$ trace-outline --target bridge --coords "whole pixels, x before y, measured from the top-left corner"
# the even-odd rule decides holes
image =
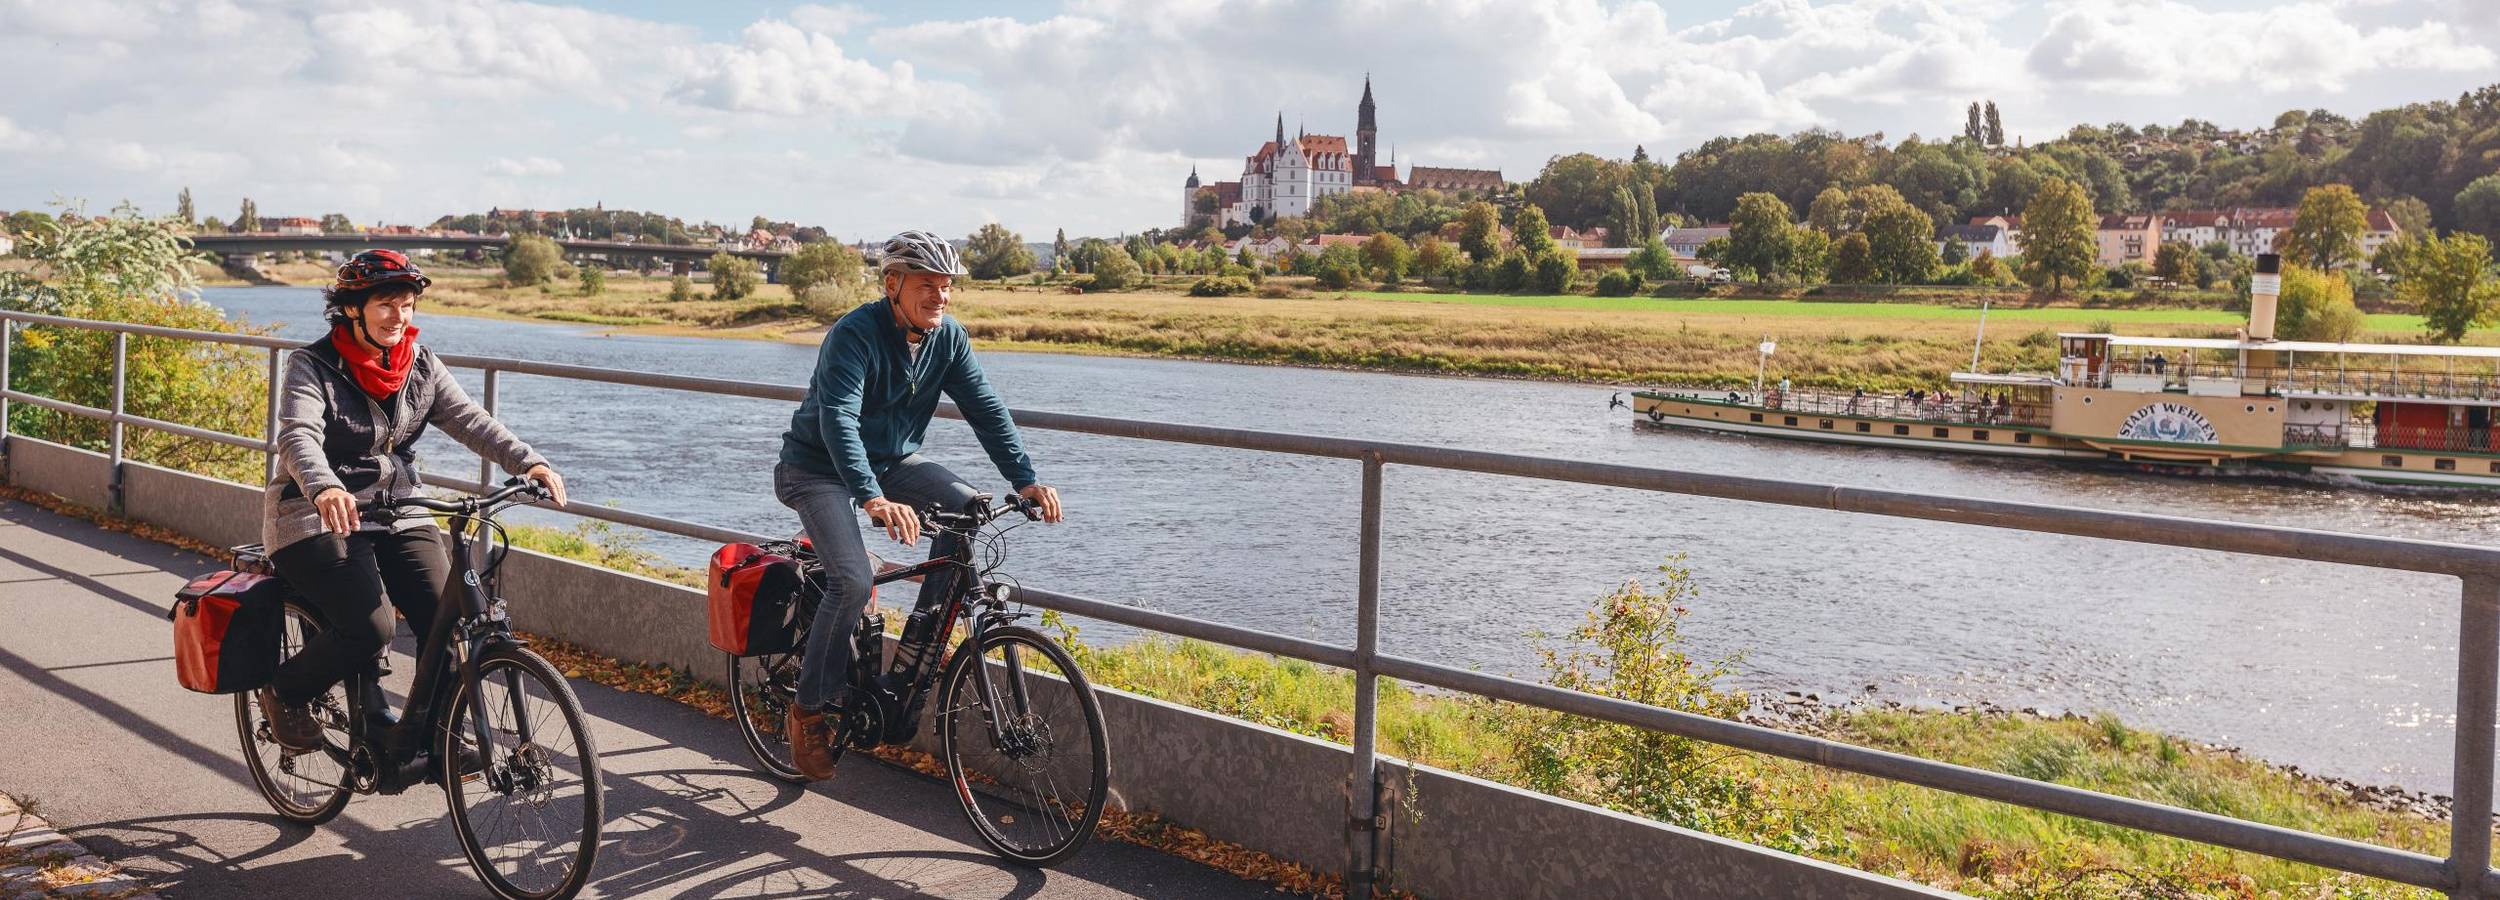
[[[252,232],[248,233],[208,233],[189,236],[195,247],[231,260],[276,252],[320,252],[349,254],[366,248],[499,251],[508,245],[512,235],[360,232],[351,234],[295,234]],[[567,254],[611,258],[629,256],[653,257],[671,261],[676,274],[687,274],[692,264],[722,253],[759,262],[768,281],[777,280],[777,269],[792,252],[773,249],[682,245],[575,239],[553,239]]]
[[[1356,689],[1349,743],[1324,742],[1114,690],[1099,689],[1111,743],[1113,802],[1315,871],[1342,875],[1360,897],[1382,884],[1427,897],[1889,898],[1954,896],[1932,888],[1483,781],[1377,752],[1378,678],[1560,712],[1874,777],[2475,898],[2500,897],[2491,865],[2495,719],[2500,719],[2500,548],[1337,438],[1017,410],[1022,427],[1336,460],[1360,472],[1357,607],[1346,644],[1269,632],[1027,586],[1016,597],[1031,606],[1351,671]],[[1596,696],[1390,652],[1380,637],[1383,482],[1393,467],[1601,485],[1627,490],[2035,532],[2043,539],[2091,539],[2436,574],[2458,579],[2453,822],[2445,856],[1876,750],[1829,739]],[[172,687],[160,632],[167,593],[208,560],[8,503],[0,508],[0,612],[19,625],[0,635],[0,720],[20,726],[0,757],[0,787],[48,798],[62,828],[109,856],[169,857],[185,888],[249,881],[257,892],[441,884],[452,847],[430,810],[396,798],[350,804],[351,823],[312,836],[271,826],[244,782],[225,708]],[[797,792],[746,777],[730,727],[655,700],[577,685],[601,723],[616,839],[600,859],[595,884],[602,893],[807,894],[940,884],[945,894],[1227,896],[1241,883],[1101,841],[1066,872],[1003,870],[966,852],[936,786],[847,761],[842,782]],[[0,389],[0,409],[22,402],[111,423],[103,453],[0,432],[6,483],[217,545],[255,539],[259,489],[130,461],[121,452],[123,430],[146,427],[272,454],[274,423],[260,435],[233,435],[132,414],[123,407],[124,347],[136,335],[265,349],[275,374],[284,340],[0,311],[0,349],[18,327],[98,329],[116,334],[110,409]],[[543,554],[517,550],[504,566],[515,624],[616,658],[710,675],[721,663],[705,641],[701,592]],[[801,386],[445,354],[446,365],[483,371],[490,409],[501,377],[558,378],[649,389],[795,401]],[[567,514],[710,540],[758,540],[761,534],[615,508],[576,503]],[[341,864],[345,854],[429,860],[434,872]],[[480,491],[482,477],[427,474],[436,486]]]

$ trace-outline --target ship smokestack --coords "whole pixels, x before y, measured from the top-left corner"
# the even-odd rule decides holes
[[[2281,284],[2281,264],[2279,255],[2271,253],[2257,255],[2251,283],[2251,304],[2248,336],[2251,341],[2270,341],[2274,339],[2278,300]]]

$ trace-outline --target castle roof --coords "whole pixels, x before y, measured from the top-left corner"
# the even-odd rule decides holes
[[[1472,169],[1412,166],[1405,182],[1411,187],[1450,190],[1466,190],[1490,192],[1500,190],[1505,183],[1499,170]]]

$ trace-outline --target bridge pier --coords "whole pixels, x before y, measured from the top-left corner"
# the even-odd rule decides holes
[[[259,254],[225,254],[220,257],[220,267],[227,274],[242,280],[261,285],[277,283],[259,269]]]
[[[671,260],[670,265],[672,276],[690,276],[692,269],[692,260],[681,258]]]

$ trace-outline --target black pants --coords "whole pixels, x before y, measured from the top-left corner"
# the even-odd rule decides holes
[[[270,557],[280,576],[322,613],[328,627],[278,669],[273,684],[280,700],[294,705],[311,701],[350,675],[367,669],[397,632],[391,609],[395,606],[419,636],[427,634],[450,570],[441,532],[429,526],[404,532],[362,531],[345,536],[327,532],[283,547]]]

